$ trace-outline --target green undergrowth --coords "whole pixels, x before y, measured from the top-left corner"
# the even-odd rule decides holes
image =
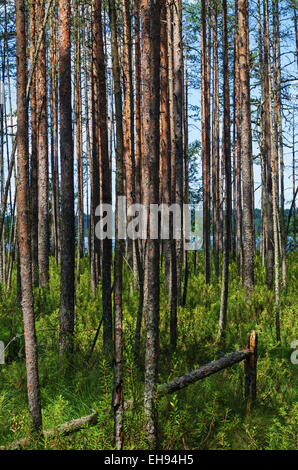
[[[298,366],[291,363],[291,342],[298,338],[296,315],[297,311],[297,254],[288,254],[288,284],[286,289],[281,289],[280,301],[282,341],[280,346],[276,343],[274,319],[274,292],[265,287],[265,272],[258,257],[256,260],[256,284],[254,293],[250,300],[246,299],[236,263],[230,264],[230,283],[228,307],[228,324],[224,346],[216,344],[216,338],[220,304],[220,285],[213,273],[209,287],[204,282],[202,253],[199,253],[197,273],[193,272],[192,262],[186,306],[178,310],[178,344],[175,352],[169,345],[169,305],[162,272],[161,277],[159,383],[164,382],[246,345],[250,332],[255,329],[259,334],[259,349],[257,389],[257,403],[253,406],[244,399],[244,375],[243,364],[238,364],[158,401],[159,431],[160,447],[166,449],[297,449],[298,408],[297,403],[297,376]],[[56,435],[41,443],[31,439],[27,448],[66,449],[113,449],[113,415],[111,411],[112,368],[102,351],[101,336],[90,361],[86,361],[102,312],[100,284],[95,298],[91,294],[88,258],[81,262],[81,276],[76,295],[75,352],[70,364],[61,361],[57,354],[59,314],[59,269],[52,258],[50,264],[50,280],[48,288],[35,290],[35,306],[44,429],[50,429],[64,422],[89,414],[94,410],[98,413],[98,424],[67,437]],[[6,365],[0,365],[0,446],[30,434],[29,417],[27,403],[22,316],[17,300],[16,273],[14,273],[12,288],[8,293],[4,286],[0,286],[0,340],[7,344]],[[143,425],[144,420],[142,399],[144,380],[144,334],[142,340],[142,357],[140,366],[135,368],[133,351],[134,333],[138,303],[138,292],[133,290],[131,273],[124,271],[124,337],[125,449],[146,449],[146,443]]]

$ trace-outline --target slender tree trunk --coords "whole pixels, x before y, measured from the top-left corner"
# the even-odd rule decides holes
[[[159,100],[160,80],[159,76],[160,62],[160,3],[153,0],[142,0],[141,4],[142,20],[143,66],[143,103],[144,137],[144,203],[148,212],[150,204],[158,204],[159,200],[159,107]],[[157,380],[159,331],[159,241],[148,238],[146,242],[145,265],[144,305],[146,332],[145,375],[145,383],[144,398],[147,442],[150,448],[157,448],[157,430],[155,400]],[[148,235],[151,228],[149,222]]]
[[[75,129],[76,149],[77,171],[78,194],[77,213],[78,234],[77,249],[77,282],[80,283],[80,260],[84,255],[84,210],[83,187],[83,164],[82,131],[82,120],[81,116],[82,112],[81,94],[82,96],[81,81],[81,33],[80,6],[78,0],[74,0],[74,6],[75,22],[74,35],[75,39],[74,44],[74,58],[75,62],[74,67],[74,88],[75,106],[74,104],[75,112]]]
[[[170,125],[169,84],[168,61],[168,41],[167,18],[167,4],[165,0],[161,4],[161,51],[160,58],[161,62],[160,103],[160,170],[162,177],[160,180],[161,200],[160,202],[169,206],[171,199],[171,142]],[[168,290],[170,294],[170,278],[171,256],[171,240],[163,240],[163,250],[165,262],[165,274]]]
[[[125,193],[127,200],[127,208],[133,204],[133,180],[134,176],[133,167],[134,154],[133,115],[131,105],[133,103],[132,74],[131,22],[131,18],[129,0],[122,0],[123,22],[123,120],[124,142],[124,156],[123,154],[125,173]],[[133,241],[130,239],[126,239],[126,247],[127,261],[130,268],[133,268]],[[132,219],[128,216],[128,222]]]
[[[253,183],[251,171],[252,149],[250,111],[250,89],[248,47],[249,36],[248,31],[248,0],[239,0],[239,57],[240,79],[241,120],[241,141],[242,163],[243,199],[243,217],[244,247],[243,251],[244,259],[244,284],[248,295],[252,291],[254,283],[254,252],[253,229],[253,220],[252,187]]]
[[[224,337],[227,320],[228,288],[229,286],[229,257],[231,249],[231,227],[232,223],[231,204],[231,152],[230,148],[231,144],[230,131],[230,108],[229,85],[228,51],[228,42],[227,7],[226,0],[223,0],[222,6],[223,6],[222,18],[223,24],[223,59],[224,99],[223,122],[223,145],[225,169],[225,214],[224,237],[224,249],[222,273],[222,281],[221,302],[219,324],[219,331],[218,335],[220,339]]]
[[[294,0],[293,1],[292,3],[294,18],[293,17],[294,21],[295,36],[296,42],[296,53],[297,67],[298,65],[298,27],[297,16],[297,12],[296,8],[297,2]]]
[[[49,277],[49,187],[48,150],[48,135],[47,96],[46,46],[46,36],[43,30],[43,21],[45,14],[45,8],[43,0],[36,0],[36,8],[35,10],[38,35],[43,31],[43,38],[40,46],[36,70],[36,88],[37,110],[37,127],[38,143],[37,148],[38,154],[38,256],[39,282],[42,287],[48,283]]]
[[[114,421],[114,433],[115,443],[118,450],[122,450],[124,436],[123,421],[124,409],[123,386],[123,327],[122,304],[122,278],[124,247],[123,240],[119,238],[118,216],[119,206],[119,197],[124,196],[123,175],[123,161],[124,147],[123,126],[122,97],[120,68],[118,48],[117,18],[115,0],[109,0],[109,11],[111,34],[111,46],[112,62],[114,85],[116,122],[116,136],[117,140],[116,151],[116,220],[115,247],[114,270],[114,378],[113,399]]]
[[[189,163],[188,140],[188,62],[188,53],[187,30],[187,24],[185,30],[185,52],[184,61],[185,65],[184,70],[184,173],[185,177],[184,190],[184,203],[189,205]],[[187,291],[188,287],[189,269],[189,254],[187,250],[185,252],[185,266],[184,283],[182,301],[182,306],[186,306]]]
[[[73,152],[72,129],[71,88],[71,13],[70,0],[59,0],[59,69],[60,85],[59,89],[60,95],[60,147],[61,169],[61,232],[62,237],[61,244],[61,274],[60,297],[60,330],[59,347],[60,353],[71,353],[73,349],[74,313],[74,244],[75,240],[74,223],[74,192],[73,171],[74,161]]]
[[[264,150],[266,161],[267,170],[266,175],[266,199],[267,201],[266,206],[267,238],[267,251],[266,274],[266,281],[269,288],[272,288],[273,282],[274,247],[273,211],[272,175],[272,142],[270,129],[271,109],[271,103],[270,82],[271,78],[270,55],[269,29],[268,16],[268,4],[267,0],[264,0],[263,6],[264,8],[264,33],[263,37],[264,47],[264,70],[263,74],[264,80],[264,103],[263,107],[264,119]]]
[[[236,250],[237,254],[237,260],[241,273],[243,266],[243,241],[242,206],[241,172],[241,114],[240,91],[240,79],[239,56],[239,35],[238,12],[238,3],[235,3],[235,54],[236,78],[235,82],[236,90],[236,142],[237,164],[236,184],[237,192],[237,204],[236,211],[237,215],[236,220],[237,229],[236,227],[237,237],[237,246]]]
[[[50,87],[51,93],[50,97],[51,113],[51,183],[52,214],[52,251],[57,263],[59,262],[59,181],[58,158],[58,66],[57,43],[57,35],[58,31],[57,24],[57,19],[56,4],[52,8],[52,14],[50,30],[51,37],[50,46],[50,59],[51,63],[50,80]]]
[[[102,180],[101,187],[103,204],[112,204],[111,177],[109,164],[108,141],[107,116],[107,98],[106,87],[105,64],[102,29],[102,0],[95,0],[96,19],[97,23],[96,28],[96,37],[95,37],[97,52],[97,62],[96,60],[98,82],[99,118],[100,155],[101,159],[101,170]],[[112,240],[106,237],[103,241],[102,274],[103,330],[103,343],[104,351],[111,351],[112,347],[112,331],[113,327],[112,322],[111,280],[112,250]]]
[[[209,92],[207,72],[207,55],[206,32],[206,0],[202,0],[201,3],[201,111],[202,133],[202,157],[203,179],[203,203],[204,247],[205,273],[207,285],[210,281],[210,120],[209,97]]]
[[[29,164],[28,139],[28,108],[26,96],[27,73],[26,54],[25,3],[21,0],[16,0],[16,43],[17,65],[17,115],[18,173],[18,184],[17,199],[18,221],[18,234],[20,253],[21,269],[20,273],[22,281],[22,306],[24,326],[28,397],[31,424],[34,431],[40,431],[42,427],[41,402],[38,373],[38,361],[34,314],[33,301],[32,278],[31,244],[29,216],[29,176],[28,172]]]
[[[283,141],[282,115],[281,92],[281,60],[280,41],[279,18],[279,0],[275,0],[276,2],[276,13],[275,17],[276,21],[276,30],[277,52],[277,103],[278,125],[279,142],[280,162],[280,203],[281,237],[281,243],[282,247],[281,251],[282,261],[282,284],[285,288],[286,284],[286,242],[287,244],[285,229],[285,217],[284,206],[285,202],[284,189],[284,164]]]
[[[141,118],[142,112],[141,83],[141,58],[140,35],[140,1],[136,0],[134,8],[135,18],[135,69],[136,109],[135,130],[136,134],[135,141],[135,173],[134,184],[135,202],[140,204],[142,201],[142,194],[141,190],[142,184],[142,122]],[[144,269],[141,250],[141,244],[137,238],[134,244],[134,280],[138,279],[139,291],[139,301],[136,326],[134,351],[135,357],[135,362],[139,364],[139,355],[141,335],[142,320],[143,316],[144,292]]]
[[[169,88],[169,102],[170,124],[170,135],[171,143],[170,147],[171,159],[171,166],[170,170],[171,180],[171,202],[172,204],[176,202],[176,166],[175,151],[174,114],[174,93],[173,62],[173,6],[171,3],[167,3],[167,21],[168,43],[168,66]],[[178,287],[177,286],[177,265],[176,250],[177,246],[173,234],[173,218],[170,214],[170,232],[171,254],[170,287],[170,338],[171,344],[176,344],[177,322]]]
[[[183,128],[182,130],[183,122],[183,66],[182,43],[182,7],[181,0],[177,0],[173,7],[173,102],[174,124],[175,154],[175,172],[176,176],[175,201],[179,206],[181,210],[181,215],[183,212]],[[181,299],[181,278],[183,255],[183,250],[182,231],[181,234],[181,239],[176,241],[177,275],[177,302],[180,303]],[[173,339],[178,335],[174,332],[172,345],[176,347],[176,340]],[[176,325],[172,325],[176,329]]]
[[[218,277],[219,271],[219,258],[218,235],[219,202],[219,98],[218,65],[218,49],[217,26],[217,2],[214,0],[213,5],[213,14],[212,18],[213,34],[213,80],[212,125],[212,209],[213,241],[214,267],[216,277]]]
[[[93,190],[93,205],[91,208],[93,215],[93,224],[91,228],[91,281],[92,291],[95,296],[99,275],[100,251],[100,242],[97,238],[95,232],[95,228],[98,218],[95,218],[95,212],[100,203],[101,196],[100,193],[100,142],[99,127],[98,125],[100,117],[99,100],[99,79],[98,75],[99,71],[99,42],[97,38],[99,37],[98,27],[99,23],[98,18],[99,12],[94,1],[91,6],[92,12],[92,46],[91,90],[91,94],[92,104],[91,108],[92,122],[92,168]]]
[[[296,199],[296,193],[297,193],[295,177],[295,113],[293,108],[293,124],[292,145],[292,178],[293,198],[292,208],[293,218],[293,247],[294,253],[296,250]]]
[[[31,111],[31,170],[30,174],[31,192],[31,223],[32,245],[32,274],[33,286],[37,287],[39,282],[38,267],[38,207],[37,176],[37,132],[36,109],[36,76],[34,73],[32,81],[32,88],[30,97]],[[35,18],[35,0],[30,3],[30,67],[32,64],[35,52],[36,33]]]

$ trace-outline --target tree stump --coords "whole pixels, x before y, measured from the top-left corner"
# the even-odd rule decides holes
[[[258,339],[256,331],[253,331],[249,337],[248,342],[248,349],[252,352],[245,360],[244,366],[245,370],[245,396],[255,402],[256,398],[257,388],[256,389],[257,369],[257,347]]]

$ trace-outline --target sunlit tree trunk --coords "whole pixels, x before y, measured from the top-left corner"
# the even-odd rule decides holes
[[[277,64],[277,104],[278,126],[279,143],[280,161],[280,210],[281,242],[282,272],[282,285],[286,287],[286,242],[287,244],[285,229],[285,216],[284,207],[285,203],[284,186],[284,161],[283,138],[282,113],[281,92],[281,60],[280,41],[279,18],[279,1],[275,0],[275,14],[276,30]]]
[[[170,156],[171,166],[170,170],[171,180],[170,184],[171,204],[176,203],[176,164],[175,151],[174,112],[174,92],[173,61],[173,5],[167,2],[167,13],[168,53],[169,105],[170,137]],[[170,222],[170,233],[171,255],[171,264],[169,285],[170,295],[170,338],[171,344],[176,344],[177,322],[177,305],[178,301],[177,280],[177,249],[176,241],[173,236],[173,219],[171,215]]]
[[[123,326],[122,303],[122,273],[123,265],[124,245],[123,240],[119,238],[119,230],[117,218],[119,209],[118,197],[124,196],[123,173],[124,169],[123,164],[124,145],[123,128],[122,94],[121,85],[120,65],[119,61],[116,4],[114,0],[109,0],[109,11],[111,34],[111,47],[115,102],[116,134],[117,141],[116,146],[116,216],[115,239],[114,276],[114,374],[113,397],[114,423],[114,434],[116,449],[121,450],[123,446],[124,433],[123,426],[124,405],[123,392]]]
[[[38,221],[37,176],[37,131],[36,108],[36,74],[34,74],[32,81],[32,87],[30,97],[31,111],[30,115],[31,125],[31,170],[30,175],[31,197],[31,223],[32,245],[32,274],[33,286],[37,287],[39,282],[38,267]],[[32,66],[35,50],[36,35],[35,18],[35,1],[33,0],[30,4],[30,66]]]
[[[74,105],[75,115],[75,140],[76,150],[78,198],[77,207],[77,223],[78,229],[77,252],[77,282],[80,283],[80,260],[84,255],[84,207],[83,184],[83,158],[82,135],[82,106],[81,67],[81,15],[80,6],[78,0],[74,0],[74,50],[74,97],[75,101]]]
[[[132,107],[133,99],[132,74],[132,49],[131,45],[132,39],[131,34],[131,18],[129,0],[122,0],[123,24],[123,58],[122,62],[123,68],[123,120],[124,142],[124,156],[123,154],[125,173],[125,192],[128,207],[133,204],[133,178],[135,177],[134,172],[134,138],[133,111]],[[131,239],[126,239],[126,256],[128,264],[132,270],[133,264],[133,243]],[[128,216],[128,222],[130,219]]]
[[[237,172],[236,176],[237,198],[236,196],[237,201],[236,214],[237,212],[236,221],[237,245],[236,249],[238,266],[240,267],[240,271],[242,272],[243,264],[243,237],[242,214],[242,199],[241,176],[241,115],[240,92],[240,79],[239,56],[239,46],[238,42],[239,40],[238,7],[238,3],[236,1],[235,8],[235,75],[236,73],[235,81],[236,91],[235,89],[236,97],[236,136]]]
[[[229,288],[229,257],[231,249],[231,227],[232,223],[231,208],[231,157],[230,118],[230,108],[229,85],[228,51],[228,44],[227,5],[226,0],[223,0],[222,20],[223,22],[223,60],[224,98],[223,121],[223,146],[225,170],[225,213],[224,236],[224,248],[222,274],[222,282],[221,301],[218,338],[223,338],[224,336],[227,320],[228,286]]]
[[[36,71],[37,126],[38,143],[37,147],[38,155],[38,256],[39,282],[41,286],[45,286],[49,278],[49,181],[48,158],[48,138],[47,93],[46,49],[46,38],[44,33],[43,39],[40,46]],[[42,30],[45,11],[44,2],[41,0],[36,0],[36,10],[35,8],[37,33],[39,35]]]
[[[204,247],[205,271],[206,283],[210,283],[210,120],[209,97],[209,92],[207,72],[207,55],[206,32],[206,0],[202,0],[201,3],[201,115],[202,137],[202,157],[203,179],[203,203]]]
[[[73,349],[74,313],[74,245],[75,241],[74,220],[74,175],[73,168],[74,164],[72,130],[71,86],[71,13],[70,0],[59,0],[59,77],[60,81],[59,85],[60,111],[60,148],[61,170],[61,269],[60,273],[61,277],[60,294],[60,326],[59,349],[60,353],[71,353]]]
[[[187,28],[186,24],[185,31],[185,41],[184,64],[184,181],[184,204],[189,204],[189,157],[188,144],[189,146],[188,137],[188,49]],[[182,306],[185,306],[186,304],[189,274],[189,254],[188,250],[185,250],[185,268],[184,281],[182,301]]]
[[[214,265],[215,275],[218,276],[219,272],[219,258],[218,235],[219,200],[219,99],[218,66],[218,47],[217,24],[217,5],[215,0],[213,3],[212,21],[213,33],[213,90],[212,113],[212,214],[213,236],[213,243]]]
[[[168,41],[167,18],[167,5],[166,1],[162,1],[161,6],[161,51],[160,55],[161,65],[161,81],[160,86],[161,90],[160,99],[160,174],[162,174],[162,178],[160,178],[160,202],[169,205],[171,200],[171,140],[170,127],[169,84],[168,61]],[[165,273],[168,290],[170,293],[170,277],[171,255],[171,240],[163,240],[163,251],[165,263]]]
[[[142,0],[141,4],[142,20],[143,66],[143,108],[144,130],[144,146],[143,150],[144,158],[144,204],[148,212],[150,204],[158,204],[159,198],[159,102],[160,79],[159,75],[160,65],[160,3],[153,0]],[[147,441],[150,448],[157,448],[157,429],[155,404],[157,377],[159,330],[159,240],[148,238],[146,243],[145,264],[144,305],[146,331],[145,376],[144,403],[145,408],[146,430]],[[148,234],[151,228],[149,221]]]
[[[18,188],[17,195],[18,227],[18,235],[20,255],[20,272],[22,287],[22,306],[24,327],[28,398],[31,424],[34,431],[40,431],[42,426],[41,403],[38,373],[38,361],[34,314],[32,281],[31,246],[29,215],[29,156],[28,133],[28,105],[26,96],[27,74],[26,49],[25,4],[22,0],[16,0],[15,4],[16,8],[16,43],[17,65],[17,134],[18,156]]]
[[[173,103],[174,125],[175,153],[175,169],[176,177],[175,202],[181,207],[181,215],[183,212],[183,100],[183,67],[182,44],[182,7],[181,0],[177,0],[174,5],[173,10]],[[181,235],[181,239],[176,241],[177,273],[177,300],[179,304],[181,300],[181,279],[183,255],[183,251],[182,232]],[[178,334],[173,331],[172,341],[172,345],[176,347],[176,342],[175,338]],[[174,331],[177,327],[173,324]]]
[[[248,0],[239,0],[239,57],[240,79],[241,120],[241,143],[242,165],[243,201],[243,217],[244,247],[243,251],[244,259],[244,283],[247,294],[252,291],[254,283],[254,249],[253,226],[253,216],[252,189],[253,182],[251,170],[252,150],[250,110],[250,90],[248,46],[249,41],[248,24]]]
[[[98,75],[99,71],[99,60],[100,62],[98,46],[99,44],[98,38],[99,34],[98,29],[100,13],[94,1],[91,6],[92,24],[91,35],[92,39],[91,46],[92,53],[91,68],[91,98],[92,104],[91,108],[92,122],[92,169],[93,191],[93,204],[91,208],[91,211],[93,215],[91,230],[91,284],[93,295],[95,295],[99,277],[100,251],[100,242],[96,236],[95,231],[95,227],[98,221],[98,217],[95,217],[95,212],[100,203],[101,194],[100,193],[100,142],[99,127],[98,125],[100,117],[99,98],[99,79]]]
[[[270,127],[271,112],[270,114],[271,105],[270,82],[271,78],[270,55],[269,29],[268,16],[268,4],[267,0],[264,0],[263,6],[264,18],[264,31],[263,36],[264,50],[263,54],[264,60],[264,70],[263,74],[264,82],[264,103],[263,107],[264,119],[264,152],[266,160],[266,211],[267,252],[266,271],[266,279],[267,285],[271,288],[273,284],[274,245],[273,240],[274,236],[273,231],[273,215],[272,172],[272,143]]]
[[[97,53],[97,59],[96,64],[97,68],[98,88],[99,111],[98,115],[99,121],[100,152],[101,174],[102,178],[101,185],[101,190],[102,196],[100,201],[104,204],[112,204],[111,183],[111,178],[109,162],[108,143],[107,114],[107,98],[106,87],[105,64],[102,28],[102,4],[101,0],[95,0],[95,6],[97,14],[96,19],[97,23],[96,28],[96,37],[95,37]],[[111,276],[112,254],[112,240],[105,238],[103,241],[102,274],[102,288],[103,310],[103,343],[104,351],[111,351],[112,343],[112,313],[111,290]]]
[[[57,17],[56,4],[52,8],[52,14],[50,22],[50,34],[51,38],[50,45],[50,60],[51,64],[50,77],[50,96],[51,118],[51,190],[52,212],[52,252],[56,259],[57,264],[59,261],[59,182],[58,155],[58,55],[57,50],[58,36]]]

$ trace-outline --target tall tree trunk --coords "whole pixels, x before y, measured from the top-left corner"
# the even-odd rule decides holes
[[[248,295],[252,291],[254,283],[254,250],[253,227],[253,220],[252,187],[253,183],[251,171],[252,149],[250,112],[250,88],[248,46],[249,42],[248,23],[248,0],[239,0],[239,57],[240,79],[241,120],[241,145],[242,159],[243,203],[243,220],[244,242],[244,248],[243,252],[244,258],[244,284]]]
[[[52,8],[52,14],[50,28],[51,41],[50,42],[50,59],[51,63],[50,84],[51,128],[51,183],[52,215],[52,251],[57,263],[59,262],[59,181],[58,158],[58,65],[57,44],[58,40],[57,35],[58,34],[56,4]]]
[[[239,56],[239,32],[238,15],[239,17],[238,8],[238,4],[236,1],[235,6],[235,58],[236,78],[235,82],[236,90],[236,138],[237,167],[236,181],[237,195],[236,197],[237,201],[236,213],[237,213],[236,219],[237,245],[236,250],[237,254],[237,262],[241,272],[243,267],[243,237],[242,214],[242,201],[241,178],[241,114],[240,91],[240,79]]]
[[[296,176],[295,171],[295,162],[296,164],[295,155],[295,113],[293,108],[293,122],[292,143],[292,177],[293,199],[292,207],[293,219],[293,247],[294,253],[296,250],[296,193],[297,193],[295,177]]]
[[[31,218],[32,250],[32,274],[33,286],[37,287],[39,282],[38,267],[38,202],[37,169],[37,131],[36,108],[36,74],[33,74],[32,87],[30,96],[31,112],[31,170],[30,174],[31,200]],[[31,68],[35,52],[36,33],[35,18],[35,0],[30,1],[30,66]]]
[[[91,253],[91,284],[93,293],[95,296],[99,275],[100,251],[100,242],[97,238],[95,232],[95,227],[98,220],[95,216],[95,212],[100,203],[100,167],[99,163],[100,157],[100,142],[99,127],[98,125],[100,117],[99,100],[99,79],[98,75],[99,69],[99,53],[98,49],[99,41],[95,39],[99,36],[98,29],[98,16],[100,13],[96,7],[95,2],[93,2],[91,6],[92,12],[92,46],[92,60],[91,83],[91,94],[92,104],[91,108],[92,122],[92,167],[93,189],[93,205],[91,209],[93,216],[93,224],[91,228],[91,244],[92,248]]]
[[[80,5],[78,0],[74,0],[74,11],[75,19],[74,38],[75,36],[74,45],[74,58],[75,62],[74,67],[74,74],[75,120],[76,157],[77,163],[77,176],[78,190],[77,217],[78,233],[77,250],[77,281],[80,282],[80,260],[84,255],[84,210],[83,187],[83,159],[82,136],[82,120],[81,116],[82,112],[82,108],[81,97],[82,93],[81,84],[81,34]]]
[[[168,61],[168,41],[167,18],[167,5],[164,0],[161,4],[161,43],[160,64],[161,68],[160,89],[161,89],[160,96],[160,169],[162,176],[160,180],[161,200],[160,202],[169,206],[171,199],[171,140],[170,127],[169,84]],[[171,240],[163,240],[163,250],[165,262],[165,274],[168,290],[170,293],[170,277],[171,255]]]
[[[227,5],[226,0],[223,0],[222,6],[223,8],[222,14],[223,28],[223,60],[224,98],[223,121],[223,145],[225,169],[225,213],[224,236],[224,249],[222,273],[222,281],[221,302],[219,324],[219,338],[223,338],[225,333],[227,318],[228,288],[229,286],[229,257],[231,249],[231,227],[232,223],[231,204],[231,152],[230,148],[231,144],[230,131],[230,107],[229,84],[228,51],[228,44]]]
[[[133,180],[135,176],[134,173],[134,135],[133,131],[134,127],[133,122],[133,111],[132,107],[133,99],[132,74],[132,50],[131,43],[132,39],[131,26],[131,18],[129,0],[122,0],[123,22],[123,119],[124,141],[124,156],[123,154],[125,173],[125,193],[127,200],[127,207],[130,207],[133,203]],[[129,237],[126,242],[127,263],[132,270],[133,264],[133,241]],[[131,219],[128,216],[128,223]]]
[[[263,107],[264,119],[264,150],[266,161],[267,170],[266,189],[266,197],[267,201],[266,208],[267,236],[267,251],[266,274],[266,280],[268,287],[272,289],[273,281],[274,245],[273,218],[273,204],[272,181],[272,142],[270,129],[271,125],[270,121],[271,117],[271,89],[270,82],[271,78],[270,55],[269,29],[268,10],[268,1],[264,0],[263,6],[264,8],[264,33],[263,37],[264,47],[264,70],[263,74],[264,82],[264,103]]]
[[[114,433],[115,443],[118,450],[122,450],[124,436],[123,421],[124,409],[123,386],[123,327],[122,304],[122,278],[124,247],[123,241],[119,236],[118,218],[119,204],[119,197],[124,196],[123,175],[123,160],[124,148],[123,125],[122,97],[120,67],[118,48],[117,18],[115,0],[109,0],[109,11],[111,34],[111,49],[115,99],[116,133],[117,142],[116,149],[116,216],[115,239],[114,276],[114,374],[113,397],[114,423]]]
[[[149,214],[149,204],[158,204],[159,200],[159,101],[160,79],[159,75],[160,65],[160,4],[154,0],[141,0],[142,22],[143,62],[143,88],[144,154],[144,204]],[[146,337],[145,370],[145,383],[144,398],[147,442],[150,448],[157,448],[157,430],[155,402],[157,379],[159,328],[159,240],[148,238],[146,242],[145,265],[144,309],[145,313]],[[149,221],[148,234],[151,228]]]
[[[183,65],[182,42],[182,7],[181,0],[177,0],[174,5],[173,10],[173,101],[174,123],[175,155],[176,188],[175,191],[175,201],[179,206],[181,210],[181,215],[183,212],[183,128]],[[183,256],[183,249],[182,230],[181,233],[181,239],[176,241],[177,273],[177,300],[179,305],[181,299],[181,279]],[[173,335],[174,344],[171,344],[175,347],[177,342],[174,339],[177,335],[175,332]],[[172,326],[176,329],[176,325]]]
[[[170,124],[170,138],[171,146],[170,144],[171,166],[170,170],[171,180],[171,186],[170,190],[171,194],[171,202],[172,204],[176,202],[176,162],[174,122],[175,118],[174,113],[174,89],[173,66],[173,4],[167,2],[167,21],[168,43],[168,66],[169,88],[169,102]],[[171,254],[170,287],[170,340],[172,345],[176,345],[177,327],[177,311],[178,297],[177,274],[177,245],[173,235],[173,218],[170,214],[170,232]]]
[[[134,183],[135,202],[140,204],[142,201],[142,194],[141,190],[142,184],[142,170],[143,166],[142,151],[142,122],[141,117],[142,113],[141,82],[141,58],[140,35],[140,1],[136,0],[134,8],[135,24],[134,28],[135,34],[135,77],[136,109],[135,130],[136,134],[135,141],[135,176],[133,181]],[[144,268],[142,256],[141,244],[137,238],[134,244],[134,281],[138,280],[139,288],[139,301],[136,324],[134,352],[135,356],[135,362],[139,363],[139,355],[141,335],[142,320],[143,316],[144,292]]]
[[[109,162],[108,143],[107,114],[107,98],[106,87],[105,64],[102,28],[102,0],[95,0],[96,22],[96,34],[95,38],[97,54],[96,53],[97,60],[96,60],[98,84],[98,96],[100,113],[98,113],[99,121],[100,152],[102,183],[101,181],[102,201],[103,204],[112,204],[111,178]],[[106,237],[103,241],[102,274],[102,295],[103,317],[103,345],[104,351],[111,351],[112,345],[112,312],[111,289],[112,242],[112,240]]]
[[[202,157],[203,179],[203,201],[204,249],[205,271],[206,283],[210,283],[210,121],[209,92],[207,72],[207,55],[206,32],[206,0],[202,0],[201,3],[201,100],[202,144]]]
[[[187,30],[187,24],[185,27],[185,47],[184,64],[185,62],[184,71],[184,174],[185,178],[184,187],[184,203],[189,205],[189,167],[188,134],[188,53]],[[186,306],[187,291],[188,287],[189,269],[189,255],[188,250],[185,250],[185,266],[184,281],[182,301],[182,306]]]
[[[26,95],[27,75],[26,50],[25,5],[24,1],[20,0],[16,0],[16,43],[17,65],[17,133],[18,155],[18,188],[17,192],[18,232],[21,265],[20,266],[20,271],[22,286],[22,306],[24,326],[27,381],[27,387],[31,424],[34,431],[40,431],[42,427],[41,402],[38,372],[38,360],[33,301],[32,276],[31,245],[29,215],[29,175],[28,171],[29,165],[28,138],[28,108]]]
[[[39,282],[42,287],[48,283],[49,277],[49,187],[48,152],[48,132],[47,99],[46,52],[46,37],[43,28],[43,22],[45,14],[45,9],[43,0],[37,0],[35,12],[36,16],[36,23],[38,35],[43,31],[43,37],[39,51],[36,72],[36,88],[37,110],[38,158],[38,254]]]
[[[72,129],[71,88],[71,13],[70,0],[59,0],[59,69],[60,85],[59,89],[60,95],[60,147],[61,169],[61,232],[62,237],[61,244],[61,274],[60,297],[60,330],[59,347],[60,353],[71,353],[73,349],[74,313],[74,244],[75,240],[74,223],[74,192],[73,171],[74,161],[73,152]]]
[[[296,53],[297,67],[298,65],[298,29],[297,14],[296,5],[297,7],[297,2],[294,0],[292,2],[294,21],[295,38],[296,42]]]
[[[279,142],[280,162],[280,203],[281,237],[281,242],[282,247],[281,251],[282,261],[282,284],[285,288],[286,284],[286,242],[287,244],[285,229],[285,217],[284,206],[285,202],[284,189],[284,165],[283,142],[282,114],[281,91],[281,60],[280,41],[279,18],[279,0],[275,0],[276,4],[276,12],[275,16],[276,24],[276,31],[277,53],[277,103],[278,125]]]
[[[219,202],[219,104],[218,59],[218,49],[217,26],[217,4],[215,0],[213,2],[213,14],[212,18],[213,36],[213,91],[212,114],[212,214],[213,236],[214,269],[216,277],[218,277],[219,271],[219,258],[218,235]]]

